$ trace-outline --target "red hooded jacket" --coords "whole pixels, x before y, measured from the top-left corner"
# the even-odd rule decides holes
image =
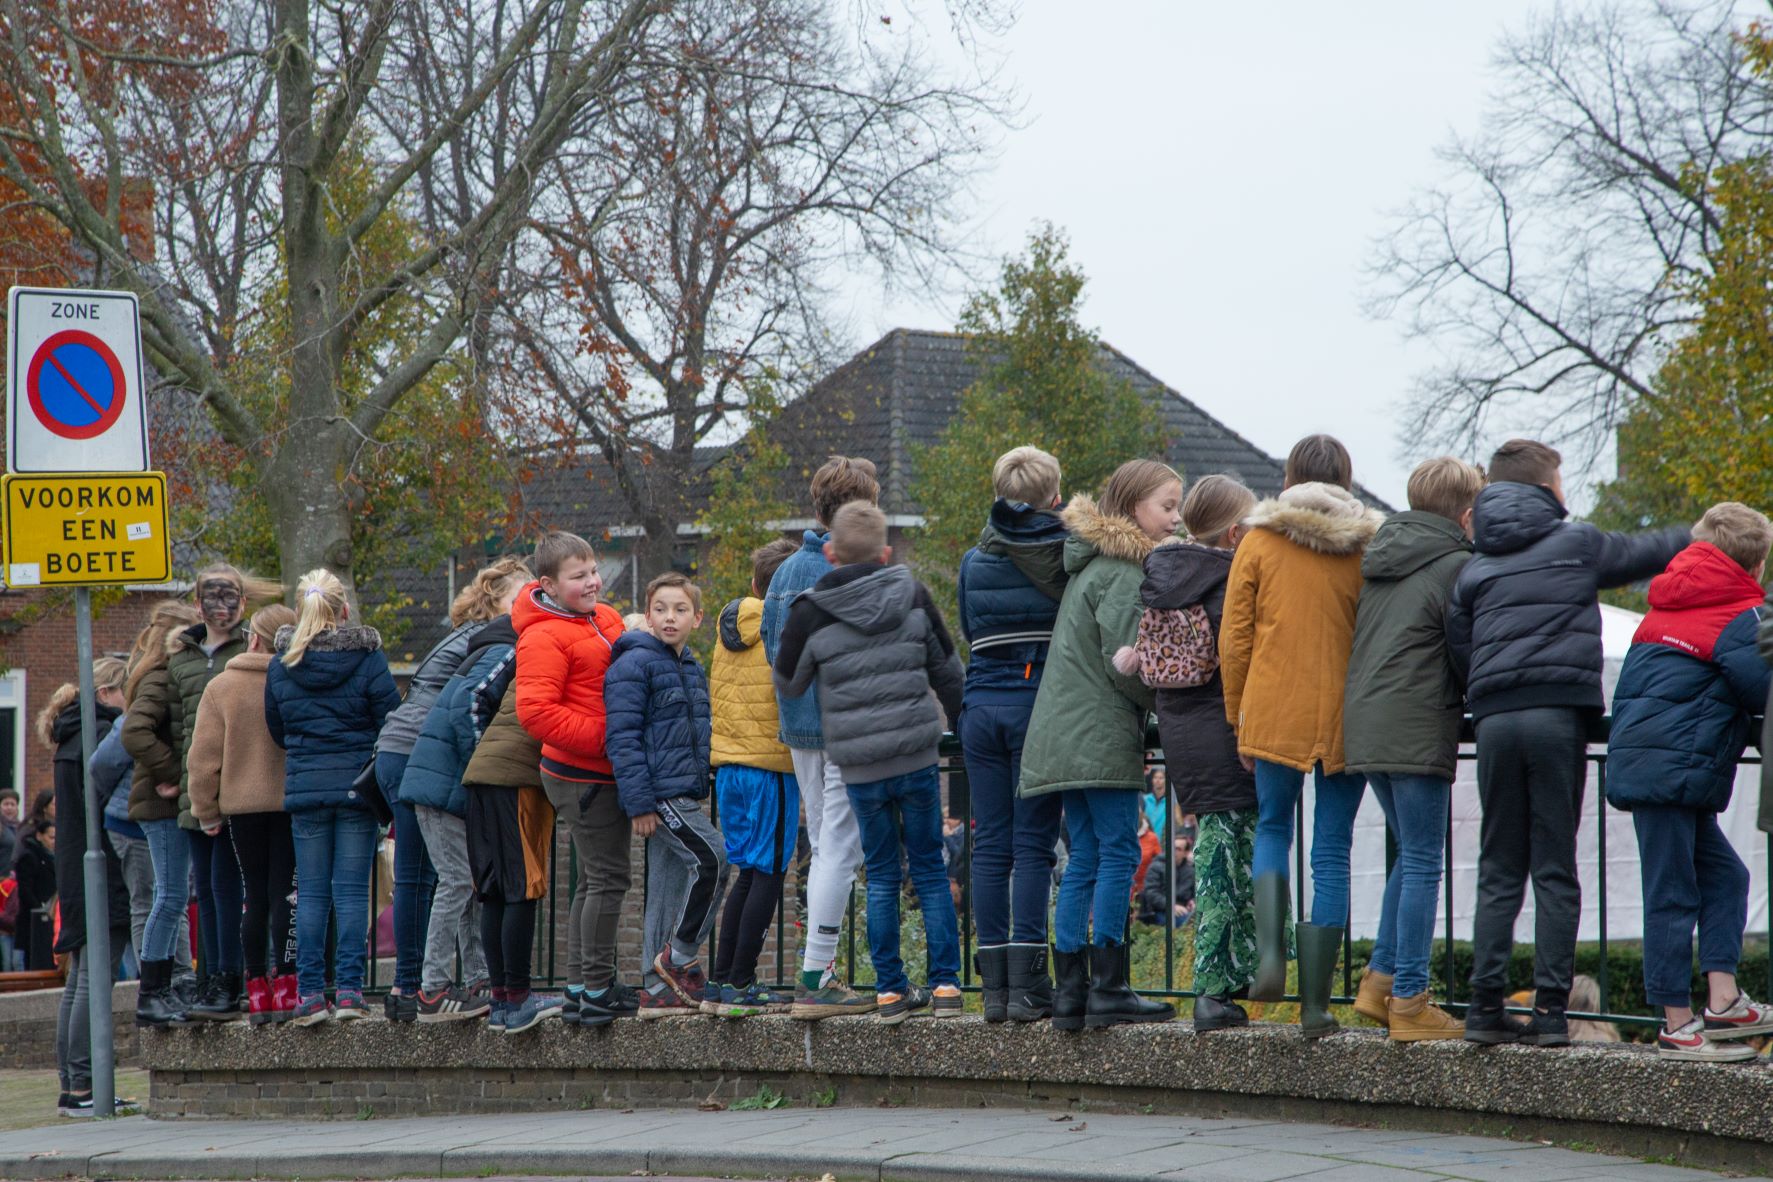
[[[624,631],[621,615],[605,603],[598,603],[590,615],[580,615],[544,601],[539,582],[524,586],[513,603],[511,617],[518,636],[516,651],[516,707],[519,723],[542,744],[541,770],[560,779],[575,782],[613,782],[613,772],[605,748],[607,718],[603,692],[605,675],[611,662],[614,642]]]

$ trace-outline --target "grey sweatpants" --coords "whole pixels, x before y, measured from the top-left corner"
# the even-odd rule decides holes
[[[58,1074],[61,1091],[84,1094],[92,1089],[92,1074],[89,1003],[88,998],[89,981],[87,947],[83,946],[68,954],[66,969],[67,975],[57,1017],[56,1044]],[[103,974],[100,987],[109,989],[116,980],[122,957],[124,934],[120,929],[111,933],[110,950],[112,962],[108,974]]]
[[[480,906],[475,891],[468,857],[466,821],[444,811],[421,805],[414,807],[420,833],[435,870],[436,880],[425,947],[420,988],[430,995],[452,984],[456,958],[459,953],[464,984],[488,981],[488,972],[480,930]]]
[[[137,964],[142,960],[142,939],[148,917],[152,910],[154,894],[154,872],[146,838],[132,838],[107,829],[105,834],[122,865],[124,882],[130,905],[130,937]],[[193,967],[189,933],[188,911],[180,913],[173,948],[173,959],[178,973],[189,973]]]
[[[1567,996],[1572,982],[1574,954],[1581,909],[1581,890],[1577,872],[1576,835],[1586,783],[1586,719],[1577,708],[1543,707],[1498,713],[1481,719],[1476,726],[1479,791],[1482,814],[1471,984],[1475,993],[1497,995],[1505,990],[1514,929],[1530,876],[1535,894],[1535,985],[1539,990]]]
[[[651,988],[659,982],[652,961],[668,946],[681,964],[694,959],[711,931],[721,904],[728,869],[722,836],[697,802],[689,797],[658,802],[659,824],[647,842],[647,888],[643,931],[644,983]]]
[[[610,986],[615,979],[620,912],[631,881],[630,862],[631,824],[620,806],[614,783],[598,786],[559,779],[545,771],[541,773],[542,788],[556,811],[558,823],[567,826],[579,868],[569,912],[567,980],[596,993]],[[586,808],[581,808],[580,800],[594,787]]]

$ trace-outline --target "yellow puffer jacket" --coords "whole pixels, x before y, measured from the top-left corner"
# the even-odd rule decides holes
[[[712,705],[712,764],[717,767],[730,763],[774,772],[793,773],[790,751],[779,739],[779,719],[771,669],[760,635],[764,601],[753,596],[733,600],[721,611],[718,623],[718,642],[711,659],[710,682]]]

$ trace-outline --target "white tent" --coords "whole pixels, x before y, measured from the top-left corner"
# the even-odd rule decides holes
[[[1591,768],[1578,844],[1583,910],[1579,939],[1592,941],[1601,935],[1603,919],[1601,901],[1605,897],[1605,930],[1609,939],[1639,939],[1642,934],[1642,898],[1636,837],[1630,815],[1606,806],[1600,795],[1598,774]],[[1458,939],[1470,938],[1475,905],[1480,816],[1475,763],[1465,748],[1452,798],[1453,854],[1451,872],[1453,891],[1453,936]],[[1769,922],[1768,838],[1755,827],[1759,798],[1759,767],[1746,764],[1738,773],[1736,790],[1721,823],[1752,874],[1747,932],[1766,934]],[[1352,862],[1352,926],[1355,939],[1377,935],[1386,863],[1384,821],[1378,805],[1368,794],[1356,820]],[[1628,610],[1602,606],[1605,685],[1609,703],[1618,672],[1641,616]],[[1530,885],[1516,931],[1517,941],[1532,942],[1535,909]],[[1445,937],[1445,885],[1437,910],[1437,936]],[[1605,816],[1605,892],[1601,885],[1601,816]],[[1306,824],[1310,824],[1309,791]]]

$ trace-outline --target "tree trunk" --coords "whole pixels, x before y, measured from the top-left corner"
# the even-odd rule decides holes
[[[356,607],[351,524],[356,505],[341,477],[348,470],[351,435],[345,423],[337,422],[319,430],[291,432],[265,471],[264,492],[271,509],[284,584],[292,591],[299,577],[316,568],[327,568],[344,583],[348,600]]]

